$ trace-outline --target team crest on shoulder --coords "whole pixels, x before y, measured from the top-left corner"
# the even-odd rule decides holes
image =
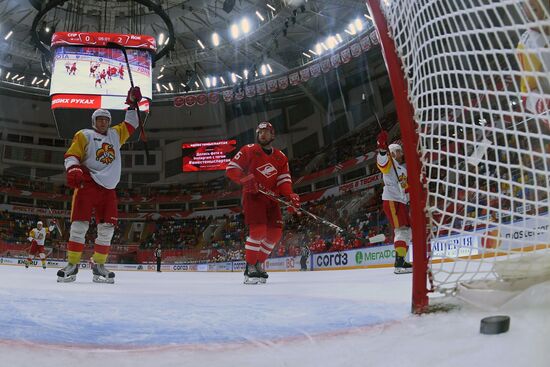
[[[96,160],[101,162],[102,163],[107,165],[113,162],[115,158],[115,153],[114,149],[112,145],[107,143],[103,143],[101,147],[96,152]]]
[[[277,174],[277,169],[270,163],[266,163],[268,164],[265,164],[256,168],[256,170],[266,177],[267,178],[271,177],[276,174]]]

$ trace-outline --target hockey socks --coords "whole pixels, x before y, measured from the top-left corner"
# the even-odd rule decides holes
[[[84,244],[82,243],[78,243],[73,241],[69,241],[68,243],[67,250],[67,259],[70,264],[79,264],[82,254],[84,248]]]
[[[405,257],[407,253],[408,249],[408,246],[406,242],[404,241],[395,241],[395,243],[394,245],[397,256],[401,257]]]
[[[97,264],[105,264],[109,253],[110,247],[110,246],[101,245],[96,243],[94,246],[94,253],[92,257],[93,262]]]

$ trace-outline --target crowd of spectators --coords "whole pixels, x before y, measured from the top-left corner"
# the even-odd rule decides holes
[[[326,145],[316,152],[307,154],[303,156],[291,159],[289,163],[291,173],[294,177],[298,177],[330,167],[365,154],[366,152],[374,150],[376,146],[376,140],[371,129],[365,129],[356,133],[333,144]]]
[[[140,245],[140,249],[152,249],[160,245],[164,249],[177,249],[182,250],[194,248],[201,243],[205,229],[214,221],[214,217],[197,217],[189,219],[173,219],[160,218],[154,222],[154,229]]]
[[[294,178],[330,167],[337,164],[362,155],[375,148],[375,138],[370,129],[364,129],[334,143],[326,145],[314,153],[290,159],[289,165]],[[149,198],[162,195],[182,195],[205,194],[237,189],[234,185],[224,177],[220,177],[204,182],[164,185],[142,185],[131,188],[117,189],[117,194],[122,197],[145,196]],[[72,190],[62,183],[45,180],[30,180],[26,177],[14,177],[2,176],[0,180],[0,186],[38,192],[43,192],[72,195]]]

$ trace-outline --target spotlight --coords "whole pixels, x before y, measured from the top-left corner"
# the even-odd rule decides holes
[[[241,21],[241,28],[244,34],[247,34],[250,30],[250,23],[248,19],[249,18],[243,18]]]
[[[361,19],[359,18],[357,18],[354,22],[355,28],[358,30],[356,31],[361,31],[363,28],[363,23]]]
[[[237,39],[238,38],[240,33],[239,28],[237,24],[232,24],[230,28],[231,35],[233,39]]]
[[[322,43],[317,43],[315,46],[315,54],[319,55],[322,54],[323,50],[323,48],[321,44]]]
[[[220,39],[218,33],[214,32],[212,35],[212,42],[214,46],[218,46],[220,43]]]
[[[257,12],[255,13],[260,20],[262,21],[266,20],[264,18],[259,11],[255,11]]]

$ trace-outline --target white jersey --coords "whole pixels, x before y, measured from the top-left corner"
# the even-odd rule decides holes
[[[88,169],[93,180],[98,184],[108,189],[114,189],[117,185],[120,179],[121,173],[121,155],[120,148],[126,141],[138,126],[137,112],[133,110],[127,111],[125,121],[115,126],[109,128],[106,134],[102,134],[92,129],[84,129],[77,132],[74,137],[71,145],[65,155],[65,168],[67,169],[74,165],[83,165]]]
[[[405,204],[409,204],[409,195],[406,191],[408,187],[407,180],[407,172],[405,163],[401,164],[397,163],[394,159],[389,159],[389,152],[384,155],[378,153],[377,158],[377,165],[379,169],[383,174],[384,187],[382,196],[382,200],[400,202]]]
[[[36,241],[38,245],[43,246],[44,244],[47,233],[52,232],[55,227],[56,226],[51,226],[47,228],[43,226],[40,230],[37,228],[33,228],[29,233],[29,235],[28,240],[31,241],[35,240]]]

